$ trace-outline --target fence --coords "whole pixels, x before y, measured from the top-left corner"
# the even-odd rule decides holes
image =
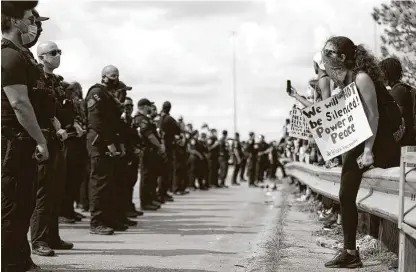
[[[402,271],[416,271],[416,237],[414,236],[416,227],[416,171],[411,171],[415,168],[405,167],[403,162],[402,168],[398,167],[386,169],[375,168],[368,171],[364,174],[360,189],[358,193],[356,204],[359,210],[381,220],[387,221],[391,224],[384,224],[385,229],[387,225],[391,228],[399,229],[399,220],[401,212],[403,212],[402,222],[404,227],[409,232],[400,235],[403,239],[401,246],[401,250],[406,249],[405,254],[401,253],[401,260],[406,265],[401,267]],[[313,191],[337,202],[339,202],[338,192],[339,194],[341,168],[339,167],[329,169],[304,163],[296,162],[289,162],[285,167],[288,174],[303,184],[309,187]],[[402,171],[407,173],[405,178],[400,179]],[[379,228],[383,228],[383,224],[380,224]],[[405,182],[408,185],[414,186],[404,186]],[[402,210],[398,209],[402,206]]]

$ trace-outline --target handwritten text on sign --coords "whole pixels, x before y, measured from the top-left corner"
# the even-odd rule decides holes
[[[294,106],[290,112],[290,125],[289,136],[297,138],[302,139],[308,140],[310,136],[310,132],[307,126],[307,121],[301,110],[295,107]]]
[[[372,132],[365,114],[355,82],[344,88],[342,92],[303,110],[305,116],[309,125],[310,130],[325,160],[328,160],[340,155],[353,148],[372,136]]]

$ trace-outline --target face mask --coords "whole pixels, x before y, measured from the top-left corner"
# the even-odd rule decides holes
[[[111,87],[115,88],[118,87],[119,83],[119,80],[117,79],[112,79],[108,77],[106,77],[107,79],[107,83],[105,83]]]
[[[21,33],[22,44],[25,45],[32,43],[36,38],[37,36],[38,30],[37,26],[33,25],[28,25],[22,21],[21,20],[18,28]],[[22,30],[22,25],[26,25],[24,26],[27,28],[27,32],[24,33]]]
[[[58,68],[60,65],[60,55],[52,56],[46,55],[44,58],[44,62],[46,63],[54,69]]]
[[[348,71],[345,67],[342,61],[340,61],[340,60],[323,55],[322,57],[324,62],[325,70],[329,76],[334,82],[338,87],[343,88],[345,87],[344,81],[346,77]]]

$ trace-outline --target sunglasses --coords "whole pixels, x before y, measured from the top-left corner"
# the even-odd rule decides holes
[[[46,53],[45,54],[45,55],[48,54],[52,56],[55,56],[59,54],[60,55],[62,55],[62,50],[58,49],[55,49]]]
[[[336,55],[339,53],[333,50],[327,49],[323,49],[322,51],[322,55],[328,57],[334,54]]]

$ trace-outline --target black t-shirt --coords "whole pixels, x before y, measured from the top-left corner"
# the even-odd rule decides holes
[[[414,118],[413,113],[413,104],[412,95],[410,91],[410,87],[401,83],[397,83],[399,84],[394,85],[390,91],[390,93],[393,97],[398,105],[403,109],[402,114],[403,119],[404,117],[406,129],[405,135],[403,136],[404,144],[409,145],[414,144],[411,139],[414,139],[413,122]]]
[[[9,48],[2,48],[1,53],[1,66],[2,70],[1,75],[2,88],[1,97],[1,111],[2,125],[9,125],[16,128],[21,128],[14,111],[5,93],[3,88],[8,86],[15,85],[24,85],[28,87],[28,95],[31,91],[31,87],[28,83],[28,71],[30,66],[20,54],[20,53],[13,49]]]

